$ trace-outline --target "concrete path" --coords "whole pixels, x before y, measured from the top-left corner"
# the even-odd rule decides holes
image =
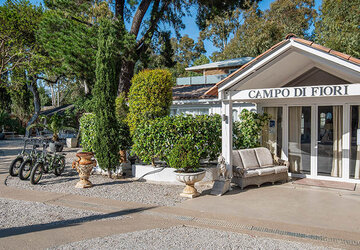
[[[40,202],[48,204],[94,211],[104,213],[96,217],[85,218],[81,223],[75,220],[69,220],[59,224],[38,224],[18,228],[0,229],[0,249],[35,249],[53,247],[71,242],[148,229],[167,228],[179,225],[185,225],[203,227],[247,234],[251,236],[269,237],[279,239],[308,243],[321,246],[360,249],[360,191],[342,191],[320,188],[299,186],[288,183],[284,185],[266,185],[260,188],[250,188],[243,191],[235,189],[228,194],[221,197],[209,196],[206,191],[201,197],[192,200],[188,200],[175,207],[165,207],[153,206],[140,203],[98,198],[87,197],[71,194],[62,194],[13,188],[4,185],[9,165],[22,144],[16,141],[8,141],[4,145],[0,140],[0,197],[10,199]],[[116,216],[127,215],[127,217],[116,221]],[[96,221],[100,218],[113,218],[109,220]]]

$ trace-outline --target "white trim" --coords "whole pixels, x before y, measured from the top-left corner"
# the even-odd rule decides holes
[[[306,45],[299,43],[292,39],[289,39],[290,42],[280,46],[277,50],[271,52],[267,55],[264,55],[264,58],[262,58],[253,65],[251,66],[238,76],[232,80],[231,80],[222,86],[218,86],[218,91],[222,91],[230,89],[231,87],[247,77],[272,60],[279,56],[283,53],[292,48],[295,48],[309,53],[337,64],[350,69],[356,72],[360,72],[360,66],[349,61],[328,53]]]
[[[241,74],[234,79],[229,82],[225,85],[221,87],[219,85],[218,90],[219,92],[222,91],[229,89],[231,87],[239,81],[244,78],[247,77],[253,73],[258,69],[269,62],[274,59],[292,46],[291,43],[288,43],[284,45],[286,46],[281,47],[278,50],[271,53],[265,58],[264,58],[248,68]]]
[[[360,180],[356,179],[348,179],[344,180],[343,178],[327,176],[313,176],[306,174],[300,174],[292,173],[288,173],[289,178],[290,177],[301,178],[306,178],[318,180],[322,180],[335,181],[339,182],[354,183],[360,184]]]
[[[351,122],[350,117],[350,105],[344,103],[343,108],[343,117],[342,115],[343,122],[343,126],[342,147],[342,177],[344,180],[348,180],[350,176],[350,153],[351,147],[350,142],[351,144],[350,125]]]
[[[355,71],[360,72],[360,66],[357,65],[349,61],[338,57],[334,55],[317,49],[313,47],[310,47],[306,45],[302,44],[291,39],[291,43],[294,47],[310,53],[322,58],[327,59],[325,60],[331,61],[338,64],[351,69]]]

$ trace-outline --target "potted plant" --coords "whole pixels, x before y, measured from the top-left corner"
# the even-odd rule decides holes
[[[30,125],[27,129],[30,129],[34,127],[38,127],[46,129],[52,132],[53,134],[51,143],[49,143],[49,147],[51,151],[61,152],[63,148],[64,144],[60,142],[59,141],[59,135],[58,135],[60,130],[70,130],[74,131],[77,129],[70,127],[64,126],[62,117],[54,113],[54,115],[49,119],[50,120],[46,123],[45,124],[46,118],[45,116],[40,117],[40,121],[44,122]]]
[[[196,182],[200,181],[204,178],[205,174],[205,170],[199,168],[200,166],[200,158],[198,150],[192,140],[188,137],[183,137],[175,144],[169,153],[168,157],[168,163],[170,167],[177,169],[175,172],[177,180],[186,184],[186,186],[180,196],[189,198],[193,198],[199,196],[200,194],[194,186]]]

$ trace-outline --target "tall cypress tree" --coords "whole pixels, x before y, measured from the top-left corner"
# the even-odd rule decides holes
[[[111,20],[103,19],[100,23],[98,38],[98,49],[96,57],[96,82],[93,90],[95,103],[96,125],[96,131],[95,144],[94,146],[96,157],[101,168],[108,171],[109,175],[111,169],[115,169],[119,162],[119,152],[118,131],[119,131],[115,113],[115,99],[117,95],[117,90],[116,69],[118,58],[116,51],[117,45],[117,41],[121,39],[117,36],[118,32]]]

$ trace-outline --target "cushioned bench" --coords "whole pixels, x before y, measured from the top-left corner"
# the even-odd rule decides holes
[[[288,174],[289,162],[282,160],[277,157],[273,157],[269,150],[263,147],[258,148],[237,150],[233,150],[233,175],[232,182],[235,183],[241,187],[241,189],[249,185],[258,185],[258,187],[262,184],[267,182],[271,182],[282,181],[286,182],[288,179]]]

